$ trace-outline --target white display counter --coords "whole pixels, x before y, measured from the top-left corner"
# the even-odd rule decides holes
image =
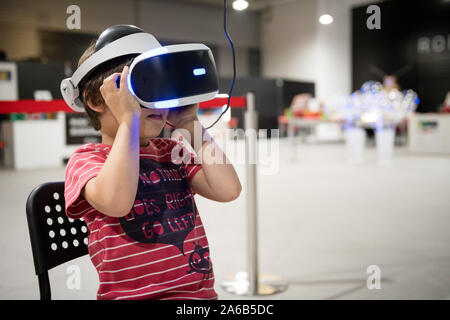
[[[5,156],[4,163],[6,167],[17,169],[33,169],[58,167],[63,165],[63,159],[68,158],[78,146],[67,146],[65,143],[65,112],[58,112],[57,119],[47,120],[28,120],[6,121],[2,122],[2,133],[5,143]]]
[[[408,130],[409,150],[415,152],[450,154],[450,114],[420,114],[416,113],[408,116]]]

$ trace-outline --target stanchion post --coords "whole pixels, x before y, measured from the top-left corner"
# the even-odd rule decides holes
[[[258,172],[257,168],[258,142],[257,138],[258,120],[257,113],[255,110],[255,97],[254,93],[250,92],[246,94],[247,105],[247,109],[244,116],[245,136],[245,156],[246,164],[245,168],[246,172],[246,211],[247,215],[246,219],[247,227],[247,272],[239,272],[230,280],[222,282],[221,286],[226,291],[233,294],[250,296],[267,295],[278,293],[287,289],[287,284],[280,278],[276,276],[259,275],[258,258],[258,199],[257,178]]]
[[[258,245],[257,192],[257,137],[257,114],[255,110],[255,95],[250,91],[246,96],[247,100],[247,109],[244,116],[245,132],[245,149],[246,171],[246,200],[247,222],[247,248],[248,252],[247,259],[247,272],[249,284],[248,293],[251,295],[258,295],[258,281],[259,277],[258,272]]]

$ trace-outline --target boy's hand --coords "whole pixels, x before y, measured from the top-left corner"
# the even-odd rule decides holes
[[[141,108],[139,104],[129,91],[127,85],[127,74],[130,67],[125,66],[121,74],[115,73],[105,79],[100,87],[100,91],[104,99],[106,104],[115,118],[120,123],[127,121],[133,116],[140,116]],[[116,80],[120,74],[120,87],[117,89]]]
[[[197,116],[199,105],[197,102],[196,104],[185,106],[173,108],[169,109],[169,113],[167,119],[170,122],[177,128],[181,128],[194,121],[198,121],[198,116]]]

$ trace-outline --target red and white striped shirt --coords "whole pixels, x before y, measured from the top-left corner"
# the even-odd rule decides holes
[[[201,168],[194,153],[189,152],[181,142],[171,138],[156,138],[150,140],[149,146],[140,148],[139,183],[135,202],[129,214],[122,218],[110,217],[94,209],[79,193],[88,181],[99,173],[110,152],[111,146],[104,144],[86,144],[78,148],[71,156],[66,169],[65,188],[66,215],[71,218],[83,218],[88,226],[89,234],[88,249],[90,257],[99,275],[100,286],[97,295],[97,299],[217,299],[217,294],[214,289],[214,276],[206,234],[198,212],[190,185],[193,177]],[[183,162],[179,158],[180,152],[183,157]]]

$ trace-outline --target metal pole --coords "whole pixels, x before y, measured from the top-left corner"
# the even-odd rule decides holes
[[[247,102],[247,110],[244,117],[245,135],[246,185],[247,236],[247,272],[238,272],[232,280],[222,282],[222,288],[227,292],[239,295],[253,296],[274,294],[286,290],[287,286],[284,280],[276,276],[262,276],[259,274],[258,261],[258,222],[257,215],[258,211],[257,188],[257,152],[258,148],[257,131],[257,113],[255,110],[255,95],[250,91],[246,96]]]
[[[257,166],[256,162],[257,148],[257,114],[255,110],[255,98],[253,93],[249,92],[246,97],[247,99],[247,110],[245,113],[245,148],[246,170],[246,198],[247,220],[247,247],[248,251],[247,264],[247,273],[249,284],[248,293],[251,295],[258,295],[258,235],[257,202]]]

